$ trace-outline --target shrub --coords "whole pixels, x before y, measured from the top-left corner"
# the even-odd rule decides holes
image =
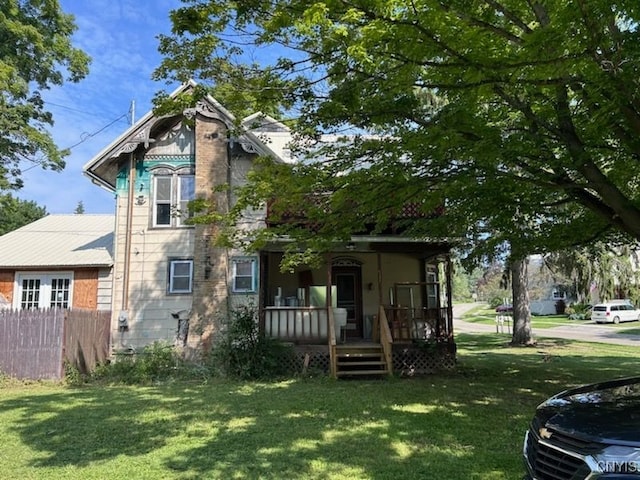
[[[589,320],[591,317],[591,305],[582,303],[574,303],[567,307],[565,313],[567,313],[570,319],[577,320]]]
[[[257,309],[253,304],[239,306],[231,311],[226,324],[226,330],[214,346],[211,355],[212,367],[223,375],[241,379],[252,379],[273,377],[287,373],[287,365],[292,364],[287,357],[294,354],[291,348],[273,339],[261,335],[259,331]]]
[[[69,362],[65,360],[64,363],[64,379],[66,384],[72,386],[78,386],[83,384],[88,378],[80,372],[80,370]]]
[[[503,298],[499,297],[492,297],[489,301],[489,307],[493,309],[503,304]]]
[[[141,352],[137,353],[132,351],[116,354],[112,362],[98,366],[92,377],[97,380],[105,380],[129,384],[142,384],[167,380],[173,378],[182,377],[184,373],[188,371],[186,364],[173,347],[166,342],[159,341],[146,346]]]

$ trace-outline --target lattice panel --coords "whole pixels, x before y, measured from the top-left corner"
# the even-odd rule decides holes
[[[455,354],[445,348],[430,350],[426,350],[411,346],[393,349],[394,376],[412,376],[430,374],[445,370],[453,370],[457,364]],[[285,356],[281,360],[292,374],[300,374],[303,370],[306,355],[310,356],[306,372],[330,374],[330,362],[328,353],[320,351],[306,350],[297,347],[294,354]]]
[[[284,363],[287,370],[295,374],[300,374],[303,370],[306,355],[309,355],[309,360],[307,368],[307,372],[320,372],[328,374],[330,370],[330,365],[328,353],[313,351],[308,351],[296,350],[294,354],[295,355],[285,356],[280,360]]]
[[[450,370],[456,367],[456,362],[455,354],[445,350],[437,351],[427,351],[414,347],[398,348],[393,352],[394,374],[401,376],[411,376],[429,374],[444,370]]]

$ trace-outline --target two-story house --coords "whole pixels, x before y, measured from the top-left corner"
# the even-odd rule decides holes
[[[451,317],[449,243],[403,237],[397,234],[354,235],[350,242],[337,244],[321,269],[301,266],[294,273],[282,273],[279,268],[284,249],[282,243],[272,242],[257,253],[214,246],[215,225],[190,225],[186,217],[187,203],[194,199],[206,199],[221,213],[227,212],[233,201],[233,187],[242,184],[258,155],[268,155],[281,162],[293,162],[287,146],[291,138],[288,128],[273,119],[255,114],[241,123],[247,128],[235,135],[233,116],[213,98],[206,98],[179,116],[158,116],[149,112],[84,166],[84,171],[95,183],[115,193],[116,203],[112,336],[114,349],[138,348],[157,340],[176,341],[190,348],[209,348],[226,316],[234,306],[250,302],[259,308],[261,332],[296,344],[299,352],[337,375],[343,360],[366,357],[354,345],[366,346],[381,358],[360,365],[362,372],[374,367],[384,373],[406,365],[408,348],[428,341],[443,345],[444,363],[450,366],[455,359]],[[253,228],[265,228],[266,209],[261,212],[248,212],[244,220]],[[441,361],[419,360],[409,368],[426,371]],[[194,86],[190,82],[177,89],[174,96]],[[231,189],[215,188],[230,184]]]

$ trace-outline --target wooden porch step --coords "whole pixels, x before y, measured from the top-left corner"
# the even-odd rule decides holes
[[[338,377],[355,376],[376,376],[385,375],[389,372],[385,369],[386,370],[350,370],[346,371],[338,370],[337,375]]]
[[[340,366],[386,366],[386,362],[383,360],[375,360],[373,361],[354,361],[342,362],[338,361],[337,365]]]
[[[338,351],[337,354],[338,358],[343,358],[347,359],[352,358],[356,359],[361,358],[378,357],[384,354],[381,352],[342,352]]]
[[[389,372],[381,345],[377,344],[350,344],[337,346],[336,351],[336,375],[339,377],[362,376],[378,376],[387,375]]]

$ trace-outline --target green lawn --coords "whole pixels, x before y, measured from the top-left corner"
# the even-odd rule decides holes
[[[575,320],[569,319],[567,315],[550,315],[546,316],[532,316],[531,321],[533,330],[550,328],[565,325],[589,325],[596,324],[588,320]],[[463,315],[464,320],[468,322],[490,325],[495,325],[496,311],[485,306],[477,306]],[[609,323],[599,325],[608,327],[619,331],[616,333],[627,334],[640,334],[640,328],[637,321],[632,322],[625,322],[617,324]]]
[[[586,323],[585,320],[570,320],[567,315],[547,315],[543,316],[531,316],[532,326],[535,329],[541,329],[550,328],[563,325],[573,325]],[[482,306],[478,306],[464,315],[464,320],[470,322],[491,325],[495,325],[496,314],[495,310]]]
[[[621,330],[615,333],[623,334],[636,335],[640,335],[640,327],[634,327],[636,328],[626,328]],[[629,324],[625,323],[624,325],[625,327],[629,327]],[[619,323],[618,326],[620,325]]]
[[[51,479],[330,479],[439,479],[521,479],[523,471],[521,457],[522,437],[535,406],[547,396],[571,385],[637,373],[640,357],[637,348],[545,340],[536,347],[515,349],[505,346],[505,338],[488,335],[459,335],[459,365],[456,371],[422,378],[357,381],[311,378],[268,383],[238,383],[221,380],[206,384],[174,383],[144,387],[121,386],[69,388],[47,384],[22,385],[9,382],[0,383],[0,470],[2,478]]]

